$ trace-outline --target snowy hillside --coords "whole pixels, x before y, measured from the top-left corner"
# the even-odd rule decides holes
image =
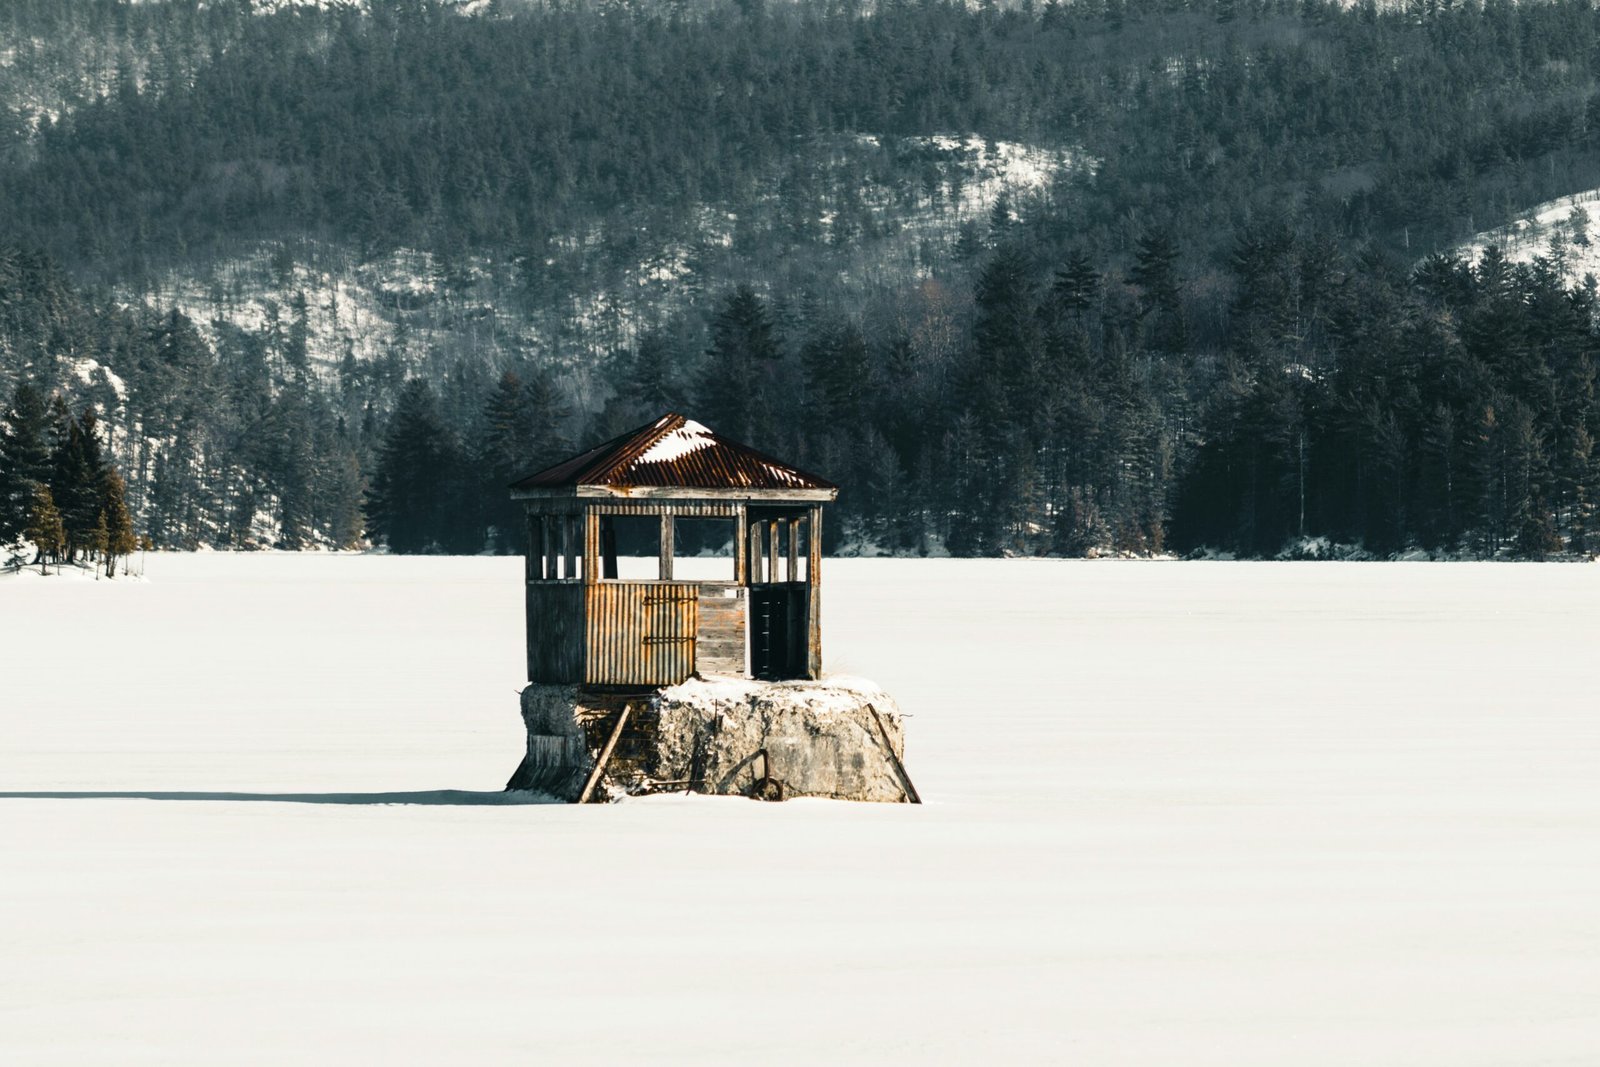
[[[1538,256],[1557,259],[1571,281],[1580,282],[1588,275],[1600,276],[1600,188],[1578,193],[1539,205],[1505,226],[1482,232],[1458,249],[1474,262],[1489,246],[1498,246],[1511,262],[1528,263]]]
[[[827,254],[839,286],[847,292],[881,280],[923,278],[959,244],[964,226],[986,234],[995,205],[1004,198],[1013,219],[1057,180],[1092,176],[1096,164],[1076,150],[987,140],[973,135],[893,138],[865,134],[828,142],[789,166],[762,200],[736,212],[704,205],[689,212],[677,233],[640,223],[625,233],[592,227],[553,239],[538,260],[518,262],[476,254],[449,261],[426,251],[403,249],[364,260],[348,248],[295,240],[257,244],[246,254],[200,268],[169,271],[144,295],[124,291],[124,301],[182,310],[214,341],[219,323],[252,333],[287,331],[303,296],[310,359],[328,376],[345,360],[370,361],[393,353],[407,363],[424,350],[445,348],[476,353],[493,362],[499,354],[535,352],[566,365],[591,363],[595,357],[636,342],[640,332],[750,273],[751,226],[761,228],[764,242],[776,238],[792,258]],[[798,204],[807,216],[796,221],[781,189],[800,181],[818,192]],[[888,180],[912,163],[924,173],[923,187],[909,190]]]
[[[1600,738],[1594,715],[1600,569],[1592,566],[829,561],[824,644],[831,669],[874,677],[908,712],[907,764],[924,806],[665,797],[581,809],[498,793],[526,744],[516,705],[524,650],[517,559],[152,553],[146,583],[16,581],[0,591],[0,649],[38,648],[40,634],[71,633],[93,669],[0,671],[1,1062],[22,1064],[407,1063],[1045,1063],[1262,1067],[1374,1064],[1421,1067],[1594,1063],[1600,1050],[1600,861]]]

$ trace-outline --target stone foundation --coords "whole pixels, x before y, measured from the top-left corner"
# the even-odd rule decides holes
[[[521,694],[522,712],[528,735],[527,753],[506,788],[544,792],[563,799],[577,801],[625,706],[629,716],[591,800],[672,790],[776,798],[807,796],[896,803],[914,798],[914,788],[903,776],[904,733],[901,717],[892,697],[872,683],[854,679],[778,682],[696,678],[674,687],[633,693],[592,690],[576,686],[530,684]]]

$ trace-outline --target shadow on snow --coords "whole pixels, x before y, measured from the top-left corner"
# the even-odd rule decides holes
[[[552,804],[561,802],[544,794],[520,791],[473,791],[448,789],[402,792],[340,793],[281,793],[170,791],[18,791],[0,792],[0,800],[23,799],[95,800],[114,799],[139,799],[165,801],[258,802],[348,805],[412,805],[435,806],[508,805]]]

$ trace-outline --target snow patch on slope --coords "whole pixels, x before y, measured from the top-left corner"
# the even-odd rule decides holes
[[[265,242],[243,254],[195,271],[174,271],[161,280],[146,301],[161,310],[177,310],[189,317],[210,343],[229,327],[285,342],[300,311],[296,305],[303,296],[307,354],[314,371],[327,376],[346,358],[362,362],[432,344],[452,323],[476,326],[487,339],[516,333],[514,326],[496,314],[492,301],[478,298],[473,290],[488,278],[494,266],[483,256],[448,266],[423,250],[400,249],[361,264],[331,249],[301,248],[309,263],[288,255],[285,246]],[[142,303],[134,293],[122,292],[126,304]]]
[[[766,194],[737,211],[712,202],[694,206],[670,229],[646,214],[631,225],[585,224],[552,238],[539,252],[515,261],[482,255],[446,260],[424,251],[402,248],[364,262],[345,248],[307,241],[265,242],[221,262],[177,270],[159,281],[151,294],[122,293],[124,301],[182,310],[212,342],[229,326],[252,334],[287,335],[303,293],[308,356],[314,372],[327,377],[342,365],[394,357],[409,369],[432,352],[479,352],[491,364],[506,352],[537,352],[543,360],[569,369],[636,342],[641,332],[735,280],[751,277],[753,248],[766,255],[776,241],[790,260],[810,256],[848,286],[926,278],[947,261],[965,233],[983,233],[995,204],[1006,197],[1012,221],[1062,178],[1093,175],[1099,163],[1076,148],[989,140],[972,133],[893,138],[866,133],[818,140],[781,166]],[[785,183],[808,190],[804,216],[796,219],[783,202]],[[896,181],[910,172],[920,181]]]
[[[1506,225],[1480,233],[1456,249],[1475,263],[1490,246],[1498,246],[1510,262],[1528,263],[1539,257],[1556,258],[1569,279],[1578,281],[1591,274],[1600,276],[1600,188],[1578,193],[1539,205]]]

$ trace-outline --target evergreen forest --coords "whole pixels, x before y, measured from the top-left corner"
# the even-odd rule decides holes
[[[1599,288],[1578,269],[1591,240],[1584,207],[1532,256],[1473,239],[1538,205],[1600,186],[1600,12],[1587,0],[1343,5],[1312,0],[1099,0],[963,4],[935,0],[657,3],[374,0],[361,5],[257,5],[248,0],[11,0],[0,6],[0,543],[22,537],[60,557],[126,555],[135,536],[157,548],[386,547],[397,552],[519,551],[507,482],[673,409],[841,484],[832,551],[995,555],[1419,553],[1540,559],[1600,552]],[[428,276],[368,294],[394,329],[376,353],[327,345],[318,323],[351,312],[305,279],[425,256]],[[973,161],[1020,158],[1018,145],[1055,164],[974,208]],[[259,281],[220,268],[265,248]],[[600,292],[614,327],[585,326]],[[204,299],[180,303],[172,278],[187,278]],[[635,281],[668,250],[662,281]]]

